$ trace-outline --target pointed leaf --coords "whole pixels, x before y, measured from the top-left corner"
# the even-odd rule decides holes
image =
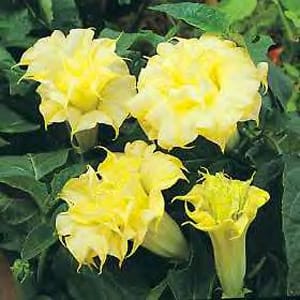
[[[184,3],[170,4],[163,4],[156,6],[150,7],[151,10],[153,10],[165,13],[176,19],[182,20],[191,25],[204,31],[211,32],[219,33],[226,32],[228,28],[229,24],[225,14],[218,10],[214,8],[204,4],[193,3],[189,2],[182,2]]]

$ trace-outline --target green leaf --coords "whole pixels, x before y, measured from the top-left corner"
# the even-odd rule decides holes
[[[0,156],[0,179],[1,177],[20,176],[25,176],[34,177],[34,174],[32,166],[27,156]]]
[[[52,227],[46,224],[40,224],[40,225],[34,228],[27,236],[24,242],[23,247],[21,253],[21,258],[27,260],[31,259],[37,256],[54,244],[57,240],[57,236],[54,233],[54,231]]]
[[[21,10],[16,10],[9,12],[0,11],[0,29],[1,45],[7,47],[28,47],[33,41],[33,39],[28,37],[28,33],[29,34],[33,27],[28,10],[26,8]]]
[[[19,133],[28,132],[36,130],[40,128],[40,125],[36,124],[34,124],[26,120],[21,116],[16,113],[4,105],[0,103],[0,132],[3,133]]]
[[[36,180],[40,179],[54,170],[59,167],[66,163],[68,157],[69,149],[63,149],[59,150],[50,152],[33,154],[28,154],[21,156],[0,156],[0,178],[4,177],[23,176],[32,177]]]
[[[0,148],[3,147],[4,147],[10,144],[9,142],[4,139],[5,138],[0,137]]]
[[[295,26],[295,27],[300,28],[300,8],[298,12],[290,11],[292,10],[285,11],[285,16],[292,21]]]
[[[121,5],[130,5],[131,4],[131,0],[118,0],[118,4]]]
[[[288,156],[285,162],[285,166],[283,178],[284,189],[282,203],[282,207],[283,229],[285,237],[286,254],[288,263],[288,276],[287,280],[288,284],[288,295],[295,296],[300,294],[300,287],[299,283],[300,273],[300,224],[300,192],[299,188],[300,184],[300,158],[297,156]]]
[[[170,288],[176,300],[177,299],[210,299],[214,284],[215,275],[212,258],[211,254],[208,251],[207,246],[204,242],[203,236],[198,232],[193,232],[194,237],[192,242],[193,242],[192,258],[189,264],[186,268],[180,269],[176,269],[170,270],[167,276],[167,281]]]
[[[161,299],[161,297],[168,285],[166,279],[165,279],[158,284],[158,285],[151,289],[150,293],[147,296],[146,300],[157,300]]]
[[[266,35],[261,35],[254,40],[252,40],[254,39],[249,37],[245,39],[245,40],[248,50],[249,53],[254,62],[257,63],[267,61],[267,55],[269,47],[274,44],[274,43],[271,37]]]
[[[0,193],[0,213],[1,213],[7,209],[11,201],[11,198],[5,194],[1,192]]]
[[[0,46],[0,75],[5,77],[8,80],[9,84],[9,90],[11,95],[16,95],[18,94],[22,96],[26,94],[28,92],[29,88],[32,84],[31,82],[27,81],[28,82],[24,81],[19,82],[19,79],[23,76],[24,72],[24,71],[20,69],[21,68],[15,66],[16,64],[15,60],[14,59],[11,55],[5,48]]]
[[[38,213],[37,207],[32,201],[31,199],[19,193],[14,193],[15,195],[13,198],[9,197],[3,193],[0,193],[0,214],[5,222],[8,224],[15,225],[23,223],[30,219]]]
[[[273,94],[279,101],[284,108],[292,95],[293,89],[293,84],[289,77],[285,75],[281,68],[274,65],[275,64],[269,63],[269,75],[268,77],[269,87]]]
[[[42,18],[44,19],[47,24],[51,24],[51,23],[53,19],[52,1],[53,0],[38,0],[39,5],[41,13]]]
[[[42,183],[37,181],[33,178],[24,176],[14,176],[12,177],[0,177],[0,182],[6,184],[11,187],[21,190],[29,194],[33,199],[39,208],[44,212],[47,210],[47,200],[46,202],[48,195],[46,185]]]
[[[63,0],[65,1],[57,0],[52,0],[53,19],[52,26],[55,30],[56,27],[58,29],[67,31],[71,29],[76,28],[82,27],[82,23],[80,20],[77,6],[75,1],[73,0]]]
[[[150,30],[143,30],[137,33],[126,33],[117,31],[107,28],[106,28],[101,31],[100,36],[100,37],[107,38],[118,38],[117,45],[116,44],[117,50],[117,51],[120,55],[125,54],[128,49],[136,43],[145,41],[146,42],[150,43],[154,48],[161,42],[165,41],[165,38],[155,33]]]
[[[290,10],[295,11],[300,10],[299,0],[280,0],[280,1],[287,10]]]
[[[32,165],[35,176],[35,179],[38,180],[42,178],[57,168],[65,164],[67,160],[69,152],[69,149],[61,149],[61,150],[45,153],[32,154],[28,154],[28,156]]]
[[[168,14],[176,19],[182,20],[189,24],[202,30],[208,32],[223,33],[228,30],[229,24],[225,14],[218,10],[204,4],[200,4],[187,2],[172,4],[163,4],[156,6],[150,7],[150,9]]]
[[[98,276],[90,271],[84,271],[78,276],[74,276],[68,279],[68,289],[70,294],[74,300],[80,300],[84,299],[86,300],[105,299],[122,300],[126,299],[135,300],[145,300],[149,289],[145,287],[139,286],[140,283],[137,277],[134,282],[132,282],[129,274],[125,275],[124,274],[119,276],[111,272],[105,271],[99,276]]]
[[[222,0],[218,6],[218,8],[221,12],[225,13],[230,23],[230,24],[244,19],[245,18],[251,15],[255,9],[257,5],[257,0],[242,0],[244,1],[238,0]]]

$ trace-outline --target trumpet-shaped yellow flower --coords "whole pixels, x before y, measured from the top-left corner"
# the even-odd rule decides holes
[[[48,37],[39,40],[24,53],[19,64],[29,66],[23,78],[32,79],[40,83],[37,91],[41,97],[40,110],[44,118],[46,127],[50,123],[68,121],[71,126],[73,134],[85,130],[93,128],[99,123],[103,123],[113,126],[116,133],[128,114],[127,101],[136,94],[135,77],[130,75],[126,63],[115,53],[116,41],[111,39],[103,38],[93,40],[94,31],[90,29],[74,29],[66,36],[60,31],[56,30]]]
[[[141,72],[138,82],[138,93],[130,102],[130,111],[137,119],[151,141],[157,139],[160,146],[167,149],[175,147],[182,147],[191,142],[199,135],[203,136],[219,145],[223,149],[230,136],[235,132],[237,122],[252,119],[257,120],[261,104],[261,97],[258,91],[261,81],[265,86],[268,67],[267,63],[261,63],[256,67],[245,49],[237,47],[235,43],[212,35],[205,34],[199,39],[178,39],[178,43],[174,44],[168,42],[159,44],[157,48],[157,55],[150,58],[147,65]]]
[[[265,204],[269,199],[269,194],[265,191],[259,188],[250,185],[251,180],[245,181],[233,180],[227,177],[222,172],[215,175],[203,174],[205,181],[201,184],[196,184],[187,195],[177,197],[174,199],[184,200],[186,213],[193,220],[188,222],[198,229],[208,232],[213,245],[216,268],[224,293],[224,297],[242,297],[244,294],[243,281],[246,269],[245,239],[247,230],[250,224],[255,218],[258,208]],[[193,211],[188,207],[187,201],[193,206]]]
[[[154,152],[156,146],[148,145],[142,141],[137,141],[132,143],[128,143],[125,148],[125,153],[113,153],[108,151],[106,159],[98,166],[98,173],[90,166],[87,172],[79,177],[68,181],[59,196],[66,201],[69,207],[67,212],[60,213],[57,217],[56,226],[60,238],[76,259],[80,265],[87,264],[93,264],[94,257],[100,257],[100,270],[108,255],[118,258],[121,264],[125,257],[133,254],[141,244],[145,247],[160,255],[168,257],[186,258],[188,251],[185,240],[178,226],[164,211],[164,202],[162,190],[171,187],[179,178],[186,179],[182,171],[183,166],[177,158],[160,152]],[[132,240],[131,250],[127,243]]]

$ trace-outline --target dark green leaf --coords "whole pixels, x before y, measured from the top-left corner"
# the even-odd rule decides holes
[[[168,285],[167,281],[165,278],[163,281],[158,284],[158,285],[151,289],[150,293],[147,296],[146,300],[157,300],[162,299],[159,297],[161,297]]]
[[[69,152],[69,149],[61,149],[61,150],[45,153],[32,154],[28,154],[28,156],[32,165],[36,180],[38,180],[42,178],[57,168],[65,164],[67,160]]]
[[[165,41],[164,37],[161,36],[155,33],[150,30],[144,30],[137,33],[124,33],[107,28],[106,28],[101,31],[100,36],[101,37],[114,38],[114,39],[118,38],[117,45],[117,51],[120,55],[126,53],[125,51],[129,49],[130,47],[136,43],[145,41],[146,42],[150,43],[154,48],[161,42]]]
[[[9,90],[11,95],[17,95],[17,94],[22,96],[24,95],[28,92],[29,88],[32,84],[32,83],[27,81],[23,81],[19,82],[20,78],[24,75],[24,71],[20,69],[21,68],[15,66],[16,64],[15,60],[14,59],[11,55],[5,48],[0,46],[0,75],[5,77],[8,80],[9,84]]]
[[[80,20],[78,11],[77,6],[74,0],[63,0],[65,1],[57,0],[52,0],[53,19],[52,26],[53,28],[57,28],[61,30],[66,30],[66,31],[71,29],[81,27],[82,25],[81,20]]]
[[[131,4],[131,0],[118,0],[119,5],[127,5]]]
[[[280,67],[274,65],[274,64],[270,63],[269,66],[269,77],[268,75],[269,87],[273,94],[280,102],[284,108],[286,104],[290,98],[292,94],[293,90],[293,84],[289,77],[286,76]]]
[[[1,45],[7,47],[11,47],[15,46],[20,47],[28,47],[33,41],[33,39],[28,37],[28,33],[29,34],[33,27],[28,10],[27,9],[17,10],[11,12],[7,12],[1,11],[0,16],[0,29]]]
[[[0,137],[0,148],[6,146],[10,144],[9,142],[4,139],[5,138]]]
[[[21,254],[22,259],[26,259],[27,260],[31,259],[35,257],[41,253],[46,250],[51,246],[57,241],[57,236],[55,236],[54,232],[52,227],[46,224],[40,224],[40,225],[36,227],[30,232],[26,238],[22,249]]]
[[[230,23],[235,23],[233,22],[239,21],[251,15],[255,9],[257,5],[257,0],[242,0],[244,1],[236,0],[222,0],[217,8],[221,11],[226,14]]]
[[[52,0],[38,0],[38,1],[40,8],[42,18],[44,19],[47,24],[51,24],[51,23],[53,19],[52,2]]]
[[[257,41],[257,37],[254,41],[253,38],[249,38],[249,37],[245,39],[246,44],[250,55],[256,64],[257,63],[267,61],[267,55],[269,47],[274,44],[274,43],[271,37],[266,35],[260,35]]]
[[[25,176],[34,177],[34,174],[31,162],[30,161],[27,156],[1,156],[0,159],[0,178],[4,177],[17,176]]]
[[[135,300],[145,300],[148,292],[147,288],[140,287],[138,281],[132,282],[130,281],[129,276],[123,276],[119,277],[112,273],[107,271],[104,272],[99,276],[87,270],[78,276],[71,277],[68,281],[68,288],[71,295],[74,300],[80,300],[84,299],[86,300],[105,299],[122,300],[126,299]]]
[[[69,149],[62,149],[56,151],[50,152],[33,154],[29,154],[21,156],[4,156],[0,157],[0,178],[2,177],[25,176],[32,177],[37,180],[41,179],[44,176],[66,163],[69,151]]]
[[[0,213],[1,213],[7,209],[10,204],[12,199],[4,193],[0,192]]]
[[[19,198],[21,197],[17,196],[13,197],[15,198],[11,198],[0,194],[0,198],[0,208],[1,210],[1,206],[5,204],[4,202],[7,201],[5,207],[2,207],[2,213],[0,209],[0,212],[4,221],[8,224],[15,225],[23,223],[30,219],[35,215],[36,215],[38,211],[36,205],[34,205],[34,204],[30,198],[26,197]]]
[[[177,19],[185,21],[187,23],[204,31],[211,32],[219,33],[223,33],[227,31],[229,24],[225,14],[218,10],[212,7],[202,4],[186,2],[181,3],[173,4],[163,4],[156,6],[150,7],[150,9],[157,11],[163,12]]]
[[[192,258],[189,264],[186,268],[182,269],[175,270],[170,270],[167,276],[167,281],[170,288],[176,300],[177,299],[194,299],[192,300],[201,299],[210,299],[214,284],[215,276],[212,258],[208,251],[207,245],[204,242],[199,232],[195,232],[194,237],[193,247]]]
[[[300,294],[300,287],[299,283],[300,273],[300,206],[300,192],[299,188],[300,184],[300,158],[297,156],[288,156],[286,160],[283,179],[284,189],[282,204],[283,228],[286,245],[286,252],[289,269],[288,272],[288,295],[292,295],[295,296]]]
[[[37,205],[42,211],[46,211],[47,207],[47,197],[48,195],[46,185],[42,183],[37,181],[33,178],[25,176],[14,176],[12,177],[0,177],[0,182],[9,185],[9,186],[23,191],[29,194],[33,199]]]
[[[4,105],[0,103],[0,132],[5,133],[17,133],[28,132],[33,131],[39,129],[40,125],[36,124],[34,124],[26,120],[21,116],[16,113]]]

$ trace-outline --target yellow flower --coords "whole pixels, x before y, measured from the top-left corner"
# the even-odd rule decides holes
[[[119,259],[121,265],[125,257],[133,254],[137,248],[141,245],[158,254],[167,257],[174,257],[180,259],[186,259],[189,253],[185,240],[178,226],[164,210],[164,199],[161,191],[170,187],[180,178],[185,179],[182,169],[182,163],[176,158],[158,151],[154,153],[155,145],[148,145],[141,140],[126,144],[125,153],[113,153],[108,151],[106,159],[99,165],[97,173],[91,166],[86,173],[77,178],[72,179],[67,182],[62,191],[60,197],[66,201],[69,207],[67,212],[60,213],[56,220],[56,227],[60,238],[81,266],[94,264],[93,258],[100,257],[100,271],[108,255],[113,256]],[[132,241],[131,247],[127,244]],[[101,176],[100,180],[97,175]]]
[[[214,250],[214,254],[217,273],[221,283],[225,297],[242,297],[245,291],[243,283],[246,267],[245,239],[247,230],[250,224],[255,218],[258,208],[264,205],[269,199],[269,194],[265,191],[254,186],[250,186],[251,180],[245,181],[233,180],[227,177],[222,173],[212,175],[208,174],[203,174],[204,180],[203,184],[196,184],[187,195],[174,198],[185,201],[185,207],[186,213],[193,220],[188,222],[198,229],[208,232],[211,239]],[[187,202],[191,203],[193,210],[189,209]]]
[[[68,121],[72,130],[72,134],[93,128],[99,123],[103,123],[113,126],[116,133],[128,114],[127,101],[136,94],[135,77],[130,75],[126,63],[115,53],[116,41],[111,39],[103,38],[93,40],[94,31],[90,29],[74,29],[66,36],[60,31],[56,30],[48,37],[39,40],[24,53],[19,64],[29,66],[23,78],[35,80],[40,83],[37,91],[41,97],[40,110],[44,118],[46,127],[50,123]]]
[[[148,136],[152,140],[158,140],[159,145],[164,148],[183,147],[201,135],[218,144],[223,150],[227,141],[235,131],[237,122],[252,119],[257,120],[261,104],[261,97],[258,91],[261,82],[266,85],[268,63],[261,63],[256,67],[245,49],[237,47],[235,43],[212,35],[205,34],[199,39],[188,39],[178,38],[176,45],[169,42],[158,44],[157,55],[150,58],[147,65],[141,72],[138,82],[138,93],[129,103],[131,114],[137,119]]]

